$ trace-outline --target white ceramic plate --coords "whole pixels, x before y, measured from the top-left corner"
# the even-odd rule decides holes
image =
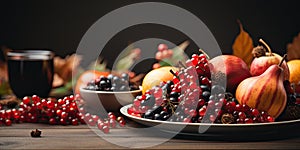
[[[194,136],[205,137],[212,137],[218,139],[228,138],[225,140],[231,140],[229,139],[238,140],[236,139],[245,140],[243,139],[250,140],[275,139],[289,137],[293,137],[295,136],[300,137],[300,119],[296,120],[267,123],[240,124],[220,124],[198,123],[192,123],[174,122],[154,120],[136,117],[128,114],[127,109],[133,104],[128,104],[130,105],[123,106],[120,110],[121,113],[132,120],[146,126],[152,127],[156,127],[161,130],[166,132],[177,133],[181,136],[191,136],[196,137]],[[199,133],[199,128],[203,129],[207,129],[204,133]]]

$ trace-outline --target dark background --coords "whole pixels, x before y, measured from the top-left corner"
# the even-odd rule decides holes
[[[7,1],[1,0],[0,19],[0,45],[5,45],[13,49],[50,49],[56,52],[57,55],[64,56],[75,52],[82,37],[89,27],[100,18],[107,13],[125,5],[143,1],[139,0],[123,1],[124,0],[117,1],[113,0],[109,1],[93,0],[86,1],[82,0],[33,0],[19,1],[15,0]],[[237,23],[237,19],[241,20],[246,31],[250,33],[256,45],[259,38],[263,38],[266,42],[270,44],[272,49],[279,54],[285,53],[287,43],[291,42],[294,36],[296,36],[300,30],[300,14],[298,10],[300,6],[297,1],[282,1],[248,0],[244,1],[233,0],[229,1],[219,0],[192,1],[182,0],[176,0],[168,1],[164,0],[158,2],[164,2],[179,6],[189,11],[199,17],[208,27],[214,35],[224,53],[232,53],[231,47],[235,38],[239,32],[239,27]],[[174,29],[160,25],[146,24],[131,27],[115,35],[105,47],[102,55],[107,59],[113,58],[130,43],[144,38],[151,37],[161,38],[177,44],[189,38],[183,34]],[[193,42],[187,49],[187,53],[199,50]]]

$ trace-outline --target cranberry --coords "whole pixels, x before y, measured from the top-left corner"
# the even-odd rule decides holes
[[[72,118],[71,124],[74,125],[78,125],[78,120],[79,119],[75,118],[73,120]]]
[[[95,119],[90,118],[88,121],[88,125],[93,126],[97,125],[96,124],[96,121],[93,120]]]
[[[7,126],[11,126],[12,125],[12,121],[10,119],[6,119],[5,122],[6,127]]]
[[[26,96],[27,97],[24,97],[22,102],[27,105],[29,104],[31,100],[30,99],[30,98]]]
[[[99,116],[95,115],[93,115],[92,114],[91,119],[93,119],[94,122],[97,122],[99,120]]]
[[[109,123],[110,127],[115,128],[117,124],[116,125],[116,120],[114,119],[109,119]]]
[[[49,121],[50,126],[51,125],[55,125],[56,123],[56,119],[54,118],[50,118]]]
[[[268,122],[274,122],[274,118],[270,116],[268,116],[267,119]]]
[[[244,119],[246,118],[246,114],[243,112],[239,112],[238,115],[239,119],[245,120]]]
[[[216,116],[214,115],[210,115],[209,119],[212,123],[213,122],[216,120]]]
[[[259,112],[257,109],[253,108],[251,111],[252,116],[255,117],[259,116],[260,113]]]
[[[246,124],[253,123],[253,119],[250,118],[246,118],[244,121]]]
[[[60,110],[59,108],[57,111],[56,109],[56,114],[57,116],[61,116],[62,112],[61,108]],[[64,113],[65,113],[65,112],[64,111]]]
[[[158,51],[163,51],[168,49],[168,46],[165,44],[159,44],[158,47]]]
[[[108,132],[109,134],[109,127],[106,125],[104,125],[102,129],[103,132],[107,134]]]
[[[98,121],[97,126],[99,130],[103,130],[104,124],[103,122],[99,122]]]
[[[185,118],[184,117],[183,122],[187,123],[191,123],[191,119],[189,118]]]
[[[206,107],[204,105],[200,110],[199,108],[199,113],[198,111],[199,116],[204,116],[206,112]]]
[[[60,120],[60,124],[63,125],[67,125],[67,123],[66,119],[62,118]]]
[[[60,117],[66,119],[68,117],[68,113],[67,113],[63,111],[63,113],[62,111]]]
[[[36,96],[38,95],[33,95],[32,97],[32,101],[35,103],[40,102],[40,97]]]
[[[236,111],[243,112],[243,105],[237,104],[236,103],[235,109]]]

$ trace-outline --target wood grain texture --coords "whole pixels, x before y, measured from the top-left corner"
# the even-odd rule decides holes
[[[42,124],[34,124],[25,123],[21,124],[14,124],[10,127],[0,126],[0,149],[124,149],[127,147],[122,147],[108,142],[101,137],[100,137],[85,125],[75,126],[53,126]],[[183,137],[175,138],[156,146],[149,148],[154,149],[300,149],[300,137],[293,138],[273,141],[249,142],[237,142],[215,141],[209,141],[185,138]],[[139,137],[144,135],[134,134],[128,134],[129,129],[127,128],[122,128],[112,129],[110,133],[119,133],[117,137],[115,134],[106,134],[105,138],[110,141],[117,140],[120,142],[136,141],[132,143],[134,147],[144,143],[139,143]],[[42,130],[42,138],[34,138],[30,137],[30,131],[37,128]],[[149,136],[147,140],[142,142],[148,142],[148,144],[157,140],[160,140],[161,137],[157,136]],[[130,126],[140,126],[134,123],[130,123]]]

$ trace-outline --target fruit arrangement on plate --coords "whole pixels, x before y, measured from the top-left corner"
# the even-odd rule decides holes
[[[253,49],[253,54],[254,58],[249,68],[247,64],[239,57],[232,55],[222,55],[211,59],[202,51],[198,54],[193,54],[192,57],[185,62],[179,62],[179,67],[175,68],[168,67],[164,67],[152,70],[149,74],[160,73],[154,78],[152,77],[156,75],[146,75],[142,84],[143,90],[143,94],[136,97],[133,101],[132,105],[127,109],[127,113],[132,116],[153,120],[157,120],[171,122],[198,123],[235,124],[243,124],[266,123],[277,121],[294,120],[300,118],[300,106],[296,101],[297,95],[294,88],[290,82],[290,73],[288,65],[285,60],[286,54],[282,57],[277,54],[272,53],[268,45],[263,40],[259,40],[262,46],[258,46]],[[149,81],[156,80],[153,82]],[[155,81],[160,80],[160,82]]]

